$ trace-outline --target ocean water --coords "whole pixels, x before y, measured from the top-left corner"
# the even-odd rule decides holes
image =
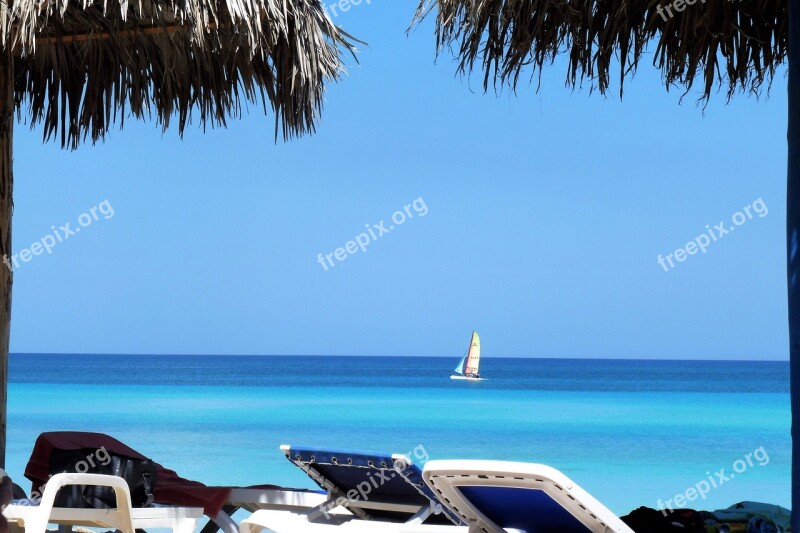
[[[746,499],[790,506],[790,446],[789,367],[785,362],[712,362],[518,359],[484,358],[481,371],[489,380],[473,384],[449,380],[456,359],[411,357],[136,356],[15,354],[10,357],[7,471],[19,482],[36,436],[43,431],[64,430],[98,431],[110,434],[181,474],[208,484],[314,486],[279,453],[279,444],[287,444],[414,454],[419,459],[479,458],[540,462],[558,468],[620,515],[642,505],[653,507],[711,477],[718,486],[688,505],[698,509],[718,509]]]

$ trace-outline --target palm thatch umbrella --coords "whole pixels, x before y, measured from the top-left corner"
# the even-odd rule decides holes
[[[728,99],[738,93],[757,94],[772,82],[778,66],[785,62],[789,65],[789,88],[787,216],[788,294],[792,423],[792,529],[800,532],[800,69],[800,0],[422,0],[417,11],[417,22],[436,11],[437,54],[448,48],[457,55],[459,73],[467,74],[477,71],[482,75],[485,89],[506,85],[516,88],[524,73],[538,74],[559,55],[565,55],[568,62],[566,84],[573,87],[585,81],[603,94],[609,90],[612,73],[617,72],[621,97],[626,78],[634,73],[641,62],[652,55],[653,65],[661,71],[666,87],[679,86],[688,91],[697,85],[706,101],[717,87],[725,88]]]
[[[122,126],[126,117],[153,118],[165,129],[175,122],[180,133],[194,119],[202,126],[224,126],[228,118],[240,115],[243,103],[254,103],[275,116],[275,136],[292,137],[313,131],[327,82],[338,78],[343,71],[342,53],[353,50],[354,41],[330,22],[319,0],[0,0],[0,258],[11,257],[11,227],[13,204],[12,140],[15,116],[33,125],[42,124],[45,140],[57,139],[63,147],[76,148],[82,141],[102,139],[115,122]],[[5,462],[7,373],[12,281],[11,269],[0,265],[0,467]]]

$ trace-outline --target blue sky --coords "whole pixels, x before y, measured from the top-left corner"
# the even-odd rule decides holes
[[[275,145],[272,120],[256,107],[225,130],[190,128],[182,142],[173,130],[163,135],[154,124],[129,122],[104,143],[71,152],[41,143],[41,130],[16,129],[14,249],[18,252],[91,209],[107,199],[114,211],[15,270],[11,352],[242,354],[332,354],[461,356],[473,328],[479,331],[488,356],[746,359],[788,359],[785,268],[785,71],[779,72],[768,98],[737,97],[728,105],[722,92],[704,109],[677,87],[666,93],[658,71],[646,64],[627,86],[624,99],[565,88],[563,62],[546,69],[538,95],[532,85],[484,95],[479,77],[459,79],[451,55],[435,58],[431,22],[406,35],[415,3],[374,0],[339,15],[335,22],[368,43],[344,80],[330,87],[317,135]],[[657,261],[698,236],[760,198],[768,210],[665,272]],[[393,213],[419,198],[426,208],[367,245],[327,270],[317,261],[384,219],[387,229]]]

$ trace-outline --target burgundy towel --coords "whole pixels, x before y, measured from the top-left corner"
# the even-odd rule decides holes
[[[37,439],[25,471],[25,477],[33,482],[33,490],[37,491],[50,477],[49,461],[51,452],[55,449],[66,450],[75,450],[87,448],[96,449],[104,447],[107,451],[136,459],[145,459],[143,455],[110,436],[99,433],[62,431],[42,433]],[[154,494],[155,502],[161,504],[194,507],[203,507],[205,514],[212,517],[217,515],[228,500],[232,487],[210,487],[198,482],[180,477],[175,471],[167,469],[156,463],[156,485]],[[258,488],[281,488],[276,486],[267,485]]]

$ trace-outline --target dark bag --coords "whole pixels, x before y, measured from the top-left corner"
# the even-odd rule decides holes
[[[706,529],[702,518],[696,511],[688,509],[679,509],[672,511],[661,511],[645,507],[641,507],[620,518],[636,533],[705,533]]]
[[[61,473],[87,473],[119,476],[126,480],[130,490],[132,507],[148,507],[153,501],[156,476],[155,463],[149,459],[137,459],[109,452],[105,449],[84,448],[77,450],[53,450],[50,457],[50,475]],[[73,485],[60,488],[55,500],[55,507],[108,509],[117,507],[114,490],[110,487]]]

